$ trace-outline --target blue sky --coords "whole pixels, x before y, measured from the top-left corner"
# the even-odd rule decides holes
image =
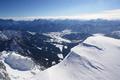
[[[47,16],[75,16],[81,14],[88,13],[86,14],[93,13],[97,13],[107,10],[113,10],[120,9],[120,0],[0,0],[0,17],[22,17],[20,16],[24,17],[39,16],[44,16],[42,17]]]

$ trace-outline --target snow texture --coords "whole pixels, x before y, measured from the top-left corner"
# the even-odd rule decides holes
[[[57,65],[54,66],[44,71],[39,73],[28,80],[120,80],[120,61],[119,63],[120,57],[119,59],[120,53],[120,40],[107,37],[106,37],[102,35],[95,35],[91,37],[90,37],[85,40],[83,44],[79,44],[79,45],[73,48],[72,49],[71,51],[62,62]]]
[[[17,54],[14,52],[11,53],[6,57],[5,62],[11,66],[12,68],[25,71],[28,70],[32,70],[30,69],[34,68],[35,64],[34,66],[34,63],[30,58],[21,56],[22,55]]]
[[[21,56],[23,55],[18,54],[15,52],[11,52],[3,51],[0,56],[0,62],[1,60],[4,64],[6,68],[6,72],[10,78],[12,80],[29,80],[27,79],[33,76],[39,72],[41,72],[39,69],[39,67],[33,63],[32,59],[31,59],[27,57]]]

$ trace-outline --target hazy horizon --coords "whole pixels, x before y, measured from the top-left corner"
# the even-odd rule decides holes
[[[106,19],[120,19],[120,4],[119,6],[120,0],[83,0],[85,1],[81,0],[19,0],[21,1],[15,0],[1,0],[0,3],[0,9],[1,13],[0,14],[0,18],[7,19],[15,19],[19,20],[23,19],[34,19],[43,18],[47,19],[51,18],[56,19],[86,19],[99,19],[97,18]]]

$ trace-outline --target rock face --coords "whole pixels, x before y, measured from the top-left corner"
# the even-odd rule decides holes
[[[6,68],[4,64],[0,61],[0,80],[10,80],[10,79],[6,70]]]

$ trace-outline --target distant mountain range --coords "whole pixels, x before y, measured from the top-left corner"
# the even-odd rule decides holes
[[[31,21],[22,21],[6,20],[0,19],[0,30],[20,30],[25,31],[40,32],[57,32],[62,31],[66,29],[72,30],[72,31],[76,32],[91,33],[108,33],[113,31],[120,30],[120,21],[118,20],[103,20],[99,19],[95,20],[66,20],[68,19],[64,20],[58,20],[60,19],[56,20],[48,19],[49,20],[43,19],[39,19]]]

